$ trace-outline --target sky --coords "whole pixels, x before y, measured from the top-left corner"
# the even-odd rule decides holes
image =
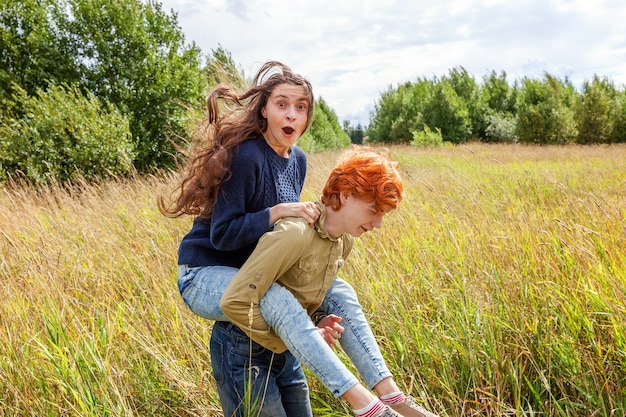
[[[311,1],[297,0],[161,0],[164,10],[175,12],[187,43],[194,42],[207,55],[220,46],[228,52],[248,77],[252,77],[264,62],[274,59],[285,63],[312,83],[315,97],[322,97],[342,121],[367,126],[382,92],[406,82],[445,76],[451,69],[463,67],[478,82],[493,71],[505,71],[510,82],[524,78],[541,78],[546,73],[571,81],[577,88],[596,75],[609,78],[619,89],[626,85],[626,0],[616,0],[323,0]]]

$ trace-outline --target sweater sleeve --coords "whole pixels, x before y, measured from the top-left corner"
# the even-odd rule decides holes
[[[307,224],[302,220],[285,219],[277,222],[274,231],[264,234],[252,254],[233,278],[222,296],[220,307],[228,319],[249,335],[253,340],[266,348],[278,353],[285,351],[286,347],[282,341],[268,325],[263,318],[259,309],[259,303],[271,285],[285,273],[288,269],[297,264],[302,255],[308,247],[310,241],[306,233]]]
[[[301,189],[303,187],[306,176],[307,170],[307,159],[306,155],[302,149],[294,145],[292,149],[298,161],[299,176],[300,184]]]
[[[223,251],[233,251],[257,242],[263,234],[271,229],[269,207],[258,207],[258,211],[249,209],[263,201],[262,196],[264,192],[262,155],[257,148],[249,146],[240,146],[239,151],[234,154],[231,166],[232,175],[222,183],[213,210],[211,220],[211,232],[210,239],[213,246],[217,249]]]

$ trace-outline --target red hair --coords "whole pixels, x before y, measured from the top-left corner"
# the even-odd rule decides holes
[[[375,207],[378,212],[385,212],[397,208],[404,195],[403,183],[397,169],[398,163],[390,159],[390,153],[385,149],[376,152],[370,148],[356,148],[343,156],[330,174],[322,193],[322,202],[337,211],[341,206],[340,193],[349,194],[366,201],[375,203]]]

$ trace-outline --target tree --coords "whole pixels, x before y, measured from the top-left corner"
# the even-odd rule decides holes
[[[226,51],[220,44],[219,47],[212,51],[212,55],[207,56],[207,63],[204,71],[207,76],[208,85],[212,87],[218,84],[223,83],[235,88],[245,89],[247,83],[251,81],[246,79],[243,69],[238,65],[235,62],[230,52]]]
[[[574,142],[577,134],[572,107],[575,95],[575,91],[569,82],[564,83],[549,74],[545,74],[543,80],[524,79],[521,88],[518,98],[517,109],[516,134],[519,138],[520,142],[540,144],[565,144]]]
[[[471,122],[467,105],[464,100],[457,95],[452,83],[445,79],[433,86],[430,100],[424,104],[422,112],[422,119],[424,124],[435,130],[439,130],[444,141],[450,142],[458,144],[467,141],[471,135]]]
[[[328,106],[324,99],[320,97],[315,104],[314,118],[310,127],[300,139],[297,144],[307,152],[311,152],[322,151],[345,147],[350,144],[350,138],[342,129],[339,123],[336,115]]]
[[[427,98],[431,84],[429,80],[419,80],[415,83],[408,82],[398,86],[395,90],[389,87],[387,91],[383,92],[375,108],[367,133],[370,142],[397,143],[409,143],[413,138],[414,131],[423,129],[420,110],[422,104]]]
[[[401,113],[401,98],[391,86],[388,86],[387,90],[382,92],[373,112],[368,131],[369,140],[372,142],[385,142],[390,141],[393,121],[397,119]]]
[[[485,131],[487,124],[485,117],[487,113],[487,106],[483,99],[478,85],[475,80],[465,68],[461,67],[455,67],[449,71],[448,75],[443,79],[449,82],[458,97],[464,104],[463,108],[467,109],[467,115],[470,123],[468,135],[468,140],[470,136],[478,137],[484,137]]]
[[[84,87],[101,99],[113,103],[129,115],[131,132],[135,143],[137,155],[135,165],[142,170],[154,165],[165,166],[173,164],[174,143],[185,137],[185,104],[198,105],[205,85],[201,72],[201,57],[199,48],[194,44],[186,47],[184,36],[177,23],[176,14],[169,15],[163,12],[159,3],[153,2],[144,3],[138,0],[68,0],[69,11],[61,21],[61,26],[68,37],[80,66]]]
[[[64,82],[72,83],[80,79],[74,56],[67,43],[59,35],[55,18],[60,12],[60,4],[53,0],[3,0],[0,4],[0,67],[0,115],[12,112],[21,103],[15,103],[13,99],[18,90],[23,91],[32,96],[39,89],[44,89],[50,84],[58,84]]]
[[[11,101],[11,81],[31,95],[40,90],[45,91],[49,85],[62,84],[77,86],[83,93],[91,92],[103,103],[112,104],[128,117],[136,154],[135,165],[139,170],[147,170],[154,166],[170,166],[174,164],[175,143],[184,141],[186,135],[186,105],[198,106],[207,81],[202,74],[200,50],[193,44],[187,46],[175,14],[166,14],[158,3],[152,1],[126,0],[4,0],[2,7],[2,48],[0,55],[10,65],[0,73],[3,112],[14,112],[19,104]],[[25,52],[26,58],[19,56]]]
[[[616,91],[613,85],[606,78],[601,79],[595,75],[591,82],[585,80],[583,87],[582,94],[576,108],[576,116],[578,132],[577,143],[583,144],[598,143],[606,143],[610,142],[610,136],[612,132]]]
[[[626,91],[622,90],[622,91],[617,92],[615,99],[614,106],[614,112],[615,116],[613,122],[610,138],[610,142],[615,143],[626,143]]]
[[[359,145],[363,143],[364,135],[364,129],[360,123],[355,127],[351,126],[350,121],[344,120],[343,123],[343,130],[350,138],[350,142],[353,144],[359,144]]]
[[[483,77],[483,83],[481,89],[480,89],[483,101],[484,101],[489,109],[496,113],[507,114],[513,115],[515,111],[516,91],[515,87],[510,86],[508,81],[506,72],[502,71],[498,75],[494,70],[488,75]]]
[[[489,74],[483,77],[483,83],[480,89],[481,100],[485,106],[482,117],[484,130],[480,138],[486,142],[517,142],[515,119],[515,105],[517,94],[517,89],[516,82],[513,86],[509,85],[506,72],[502,70],[499,74],[492,70]]]

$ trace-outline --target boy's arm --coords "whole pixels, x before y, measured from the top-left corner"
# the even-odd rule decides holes
[[[240,328],[256,342],[273,351],[280,352],[286,350],[284,344],[267,324],[260,313],[259,306],[260,301],[272,284],[290,268],[297,263],[301,256],[308,246],[307,229],[310,229],[305,221],[301,219],[295,220],[291,218],[277,222],[274,230],[263,235],[252,254],[233,278],[223,294],[220,304],[221,309],[229,320]]]

